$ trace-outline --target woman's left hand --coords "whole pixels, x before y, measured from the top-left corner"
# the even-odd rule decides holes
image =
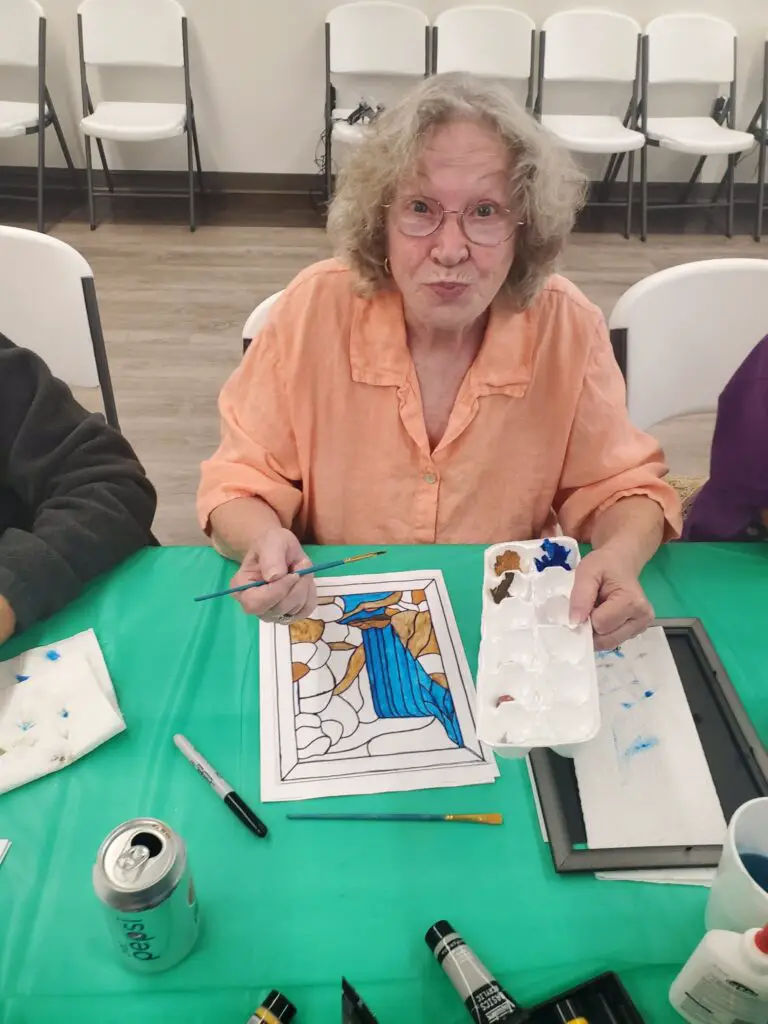
[[[585,622],[591,617],[596,650],[612,650],[625,641],[643,632],[653,621],[654,611],[643,590],[632,566],[616,549],[607,545],[588,553],[577,567],[571,598],[571,618],[573,622]]]

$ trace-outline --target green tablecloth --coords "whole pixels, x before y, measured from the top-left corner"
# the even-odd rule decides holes
[[[340,977],[349,977],[385,1024],[458,1024],[469,1018],[422,940],[434,920],[448,917],[518,1000],[533,1002],[606,969],[619,971],[648,1023],[679,1021],[667,1005],[667,987],[702,933],[705,890],[556,876],[541,837],[523,762],[501,762],[502,777],[493,786],[329,800],[312,804],[318,810],[503,811],[504,828],[286,822],[286,804],[261,807],[272,834],[267,842],[254,839],[212,794],[171,743],[173,732],[184,731],[246,799],[259,806],[258,626],[229,599],[194,605],[191,596],[225,586],[232,568],[210,549],[165,549],[142,552],[54,619],[8,645],[5,655],[94,626],[104,651],[128,726],[127,731],[70,768],[0,797],[0,834],[15,844],[0,871],[0,1023],[109,1022],[241,1024],[271,986],[280,988],[299,1006],[301,1024],[334,1024],[339,1020]],[[192,957],[168,973],[147,978],[123,970],[112,954],[89,874],[100,840],[119,822],[137,815],[157,816],[174,826],[187,841],[205,929]],[[676,545],[661,551],[644,575],[644,584],[660,616],[700,616],[763,738],[768,737],[768,546]],[[481,559],[480,548],[394,548],[376,571],[442,568],[473,671],[479,643]]]

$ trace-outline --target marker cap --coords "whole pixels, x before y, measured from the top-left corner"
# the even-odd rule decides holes
[[[425,941],[433,953],[438,944],[449,935],[456,931],[447,920],[441,920],[432,925],[427,932],[425,936]]]
[[[265,999],[260,1008],[269,1010],[272,1015],[280,1021],[286,1024],[292,1020],[297,1013],[297,1009],[283,994],[276,990],[272,990]]]

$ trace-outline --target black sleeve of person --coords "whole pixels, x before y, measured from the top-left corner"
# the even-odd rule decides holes
[[[91,414],[78,404],[68,387],[52,375],[43,361],[31,352],[17,347],[0,333],[0,593],[13,607],[19,631],[55,612],[79,594],[83,584],[120,563],[137,550],[152,543],[151,528],[157,501],[155,492],[129,443],[98,414]]]

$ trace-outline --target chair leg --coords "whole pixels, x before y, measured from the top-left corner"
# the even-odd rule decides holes
[[[641,149],[641,241],[645,242],[647,239],[648,217],[648,202],[647,171],[648,147],[646,142]]]
[[[333,185],[332,162],[332,141],[331,139],[333,128],[332,122],[329,120],[326,124],[324,162],[325,160],[325,180],[326,202],[330,203],[332,197]]]
[[[99,153],[100,159],[109,191],[114,193],[114,185],[111,173],[106,159],[105,152],[102,140],[96,136],[96,142]]]
[[[761,137],[758,141],[760,149],[759,155],[758,178],[758,193],[754,240],[759,243],[762,238],[764,209],[765,187],[766,155],[766,140]]]
[[[92,277],[82,278],[82,285],[87,317],[105,412],[105,417],[108,424],[116,429],[120,430],[113,387],[111,378],[94,282]]]
[[[633,205],[635,150],[628,153],[627,169],[627,201],[625,231],[625,238],[630,240],[632,233]]]
[[[726,229],[726,237],[730,238],[733,236],[735,189],[735,154],[729,154],[728,159],[728,199]]]
[[[192,133],[188,124],[186,133],[187,141],[188,169],[189,207],[189,227],[191,232],[196,231],[195,206],[195,194]]]
[[[95,200],[93,184],[93,174],[91,144],[91,139],[90,135],[84,134],[86,169],[86,175],[88,199],[90,228],[92,231],[96,229]]]
[[[68,169],[74,172],[76,169],[57,114],[49,93],[46,92],[47,105],[50,112],[51,120],[54,130]]]
[[[205,188],[201,163],[199,144],[194,113],[191,119],[192,135],[198,180],[198,188],[201,193],[205,193]]]
[[[44,201],[45,167],[45,124],[39,127],[38,134],[38,155],[37,178],[37,231],[44,234],[45,228]]]

